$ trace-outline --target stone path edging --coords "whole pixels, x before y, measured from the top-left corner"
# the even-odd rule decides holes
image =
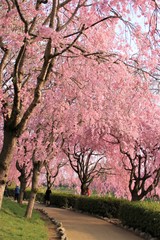
[[[126,226],[128,225],[123,225],[119,219],[111,219],[99,216],[96,216],[99,218],[106,221],[116,225],[123,228],[128,230],[145,239],[146,240],[158,240],[158,238],[155,238],[153,237],[148,233],[143,232],[137,228],[135,229],[132,227]]]
[[[60,239],[61,240],[69,240],[67,237],[65,230],[61,222],[59,222],[54,218],[49,216],[45,210],[44,209],[36,208],[35,209],[46,215],[56,227],[56,230]]]

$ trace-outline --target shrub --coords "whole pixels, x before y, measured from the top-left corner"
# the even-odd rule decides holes
[[[140,230],[148,233],[155,237],[156,237],[160,238],[160,207],[159,203],[151,202],[126,202],[122,204],[121,203],[120,214],[119,212],[119,217],[123,224],[125,224],[131,227],[140,229]]]

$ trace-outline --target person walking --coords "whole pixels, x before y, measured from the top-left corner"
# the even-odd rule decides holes
[[[89,187],[87,189],[87,196],[90,196],[91,194]]]
[[[14,200],[16,200],[18,202],[20,191],[20,189],[18,185],[17,185],[15,189],[15,193]]]
[[[50,199],[51,191],[50,187],[48,187],[45,194],[45,202],[46,206],[50,206]]]

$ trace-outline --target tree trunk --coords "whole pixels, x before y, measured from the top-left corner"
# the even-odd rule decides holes
[[[131,201],[140,201],[141,199],[137,192],[133,192],[135,191],[131,192]]]
[[[31,174],[31,169],[29,173],[27,173],[27,166],[26,162],[22,163],[24,164],[20,166],[19,162],[17,160],[16,162],[16,167],[19,172],[20,172],[20,176],[18,178],[20,182],[20,193],[18,201],[19,204],[22,204],[24,197],[25,192],[28,180],[30,178]]]
[[[40,172],[40,171],[42,164],[39,160],[38,162],[34,162],[33,165],[33,170],[32,183],[31,192],[28,204],[25,215],[26,218],[31,218],[32,216],[32,214],[35,202],[36,197],[38,190],[38,183]]]
[[[133,189],[132,190],[130,186],[129,190],[130,188],[131,197],[131,201],[139,201],[143,199],[143,198],[147,196],[148,193],[151,193],[152,190],[155,189],[159,182],[160,175],[160,171],[158,169],[155,177],[152,183],[145,189],[144,190],[145,181],[147,180],[144,180],[144,182],[142,186],[140,186],[142,187],[137,189],[137,187],[138,183],[137,186],[135,182],[135,184]]]
[[[47,170],[46,174],[47,182],[47,188],[51,188],[51,184],[52,186],[51,181],[51,176],[48,170]]]
[[[23,203],[24,193],[24,189],[23,191],[21,187],[20,189],[20,193],[18,201],[19,204],[22,204]]]
[[[85,195],[86,196],[87,195],[88,187],[87,188],[86,184],[81,184],[81,195]]]
[[[22,204],[24,198],[24,194],[26,187],[26,183],[21,182],[20,185],[20,193],[18,201],[19,204]]]
[[[13,131],[4,129],[4,137],[2,150],[0,154],[0,210],[2,206],[2,202],[4,194],[5,186],[8,179],[8,173],[10,164],[12,160],[14,149],[16,145],[16,142],[17,138],[14,133]]]

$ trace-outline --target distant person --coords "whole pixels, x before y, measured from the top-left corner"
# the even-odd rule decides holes
[[[87,188],[87,196],[90,196],[91,194],[90,190],[91,189]]]
[[[4,196],[7,197],[9,196],[8,191],[8,186],[6,185],[5,187]]]
[[[5,197],[9,197],[9,191],[8,186],[12,185],[11,184],[11,182],[9,181],[7,181],[5,187],[4,195]]]
[[[14,199],[17,201],[18,201],[20,192],[20,189],[18,185],[17,185],[15,189],[15,195]]]
[[[50,187],[48,187],[45,194],[45,202],[46,206],[49,206],[50,204],[50,199],[51,191]]]

